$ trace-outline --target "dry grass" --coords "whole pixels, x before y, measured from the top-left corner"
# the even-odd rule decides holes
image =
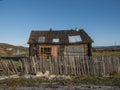
[[[105,51],[101,52],[92,52],[93,56],[120,56],[120,52],[118,51]]]
[[[3,85],[9,86],[10,87],[25,86],[33,86],[40,85],[42,83],[49,83],[47,84],[54,83],[58,83],[60,85],[76,84],[81,84],[92,85],[107,86],[120,86],[120,77],[100,77],[94,76],[96,77],[92,76],[94,77],[77,77],[73,76],[71,80],[51,80],[43,78],[31,78],[27,79],[25,78],[11,79],[0,80],[0,86]]]

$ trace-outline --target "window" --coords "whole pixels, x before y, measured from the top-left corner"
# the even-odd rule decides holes
[[[51,42],[58,43],[59,42],[59,38],[53,38],[53,41]]]
[[[38,39],[38,42],[42,42],[40,43],[45,42],[45,37],[44,36],[40,36]]]
[[[51,54],[51,47],[49,46],[41,46],[39,47],[40,53],[40,55],[43,56],[50,56]]]
[[[84,47],[82,46],[67,46],[65,50],[66,54],[66,55],[75,56],[84,56]]]
[[[68,36],[70,44],[71,43],[83,41],[82,40],[81,38],[80,35],[76,35],[74,36]]]

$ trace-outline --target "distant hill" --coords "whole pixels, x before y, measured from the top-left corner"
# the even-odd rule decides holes
[[[113,46],[94,46],[94,48],[120,48],[120,45],[115,45]]]
[[[120,51],[120,45],[116,45],[112,46],[95,46],[93,47],[93,51]]]
[[[13,45],[5,43],[0,43],[0,56],[28,56],[28,47],[18,46]]]

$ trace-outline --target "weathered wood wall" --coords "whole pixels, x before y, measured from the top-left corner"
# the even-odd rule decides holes
[[[23,59],[17,62],[17,64],[16,65],[14,61],[6,60],[1,60],[0,63],[0,70],[3,70],[4,73],[8,75],[15,74],[20,74],[18,73],[27,74],[36,74],[38,72],[42,72],[49,71],[50,74],[65,75],[74,75],[78,76],[93,75],[109,75],[113,73],[120,73],[120,56],[107,56],[89,57],[85,57],[85,59],[79,56],[59,56],[57,57],[49,57],[49,59],[44,57],[40,57],[39,60],[35,57],[33,57],[30,59]]]
[[[92,55],[91,52],[92,52],[91,49],[91,47],[92,49],[91,44],[80,44],[66,45],[49,45],[45,44],[41,45],[37,44],[32,44],[34,45],[30,45],[29,50],[29,56],[33,56],[37,55],[39,57],[40,56],[44,56],[42,55],[41,54],[41,47],[45,47],[43,48],[47,47],[51,48],[51,56],[67,56],[65,55],[74,56],[79,56],[77,55],[82,56],[91,56]],[[54,47],[56,46],[56,51],[54,48],[54,53],[52,53],[53,51],[52,52],[53,48]]]

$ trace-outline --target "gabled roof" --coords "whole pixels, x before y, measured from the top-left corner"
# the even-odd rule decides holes
[[[78,29],[80,30],[55,30],[54,31],[52,30],[47,31],[45,30],[40,31],[42,30],[38,31],[32,31],[29,39],[28,44],[40,43],[41,44],[68,44],[83,43],[92,43],[93,41],[90,37],[83,29]],[[39,40],[40,36],[42,40],[43,39],[44,40],[39,42]]]

